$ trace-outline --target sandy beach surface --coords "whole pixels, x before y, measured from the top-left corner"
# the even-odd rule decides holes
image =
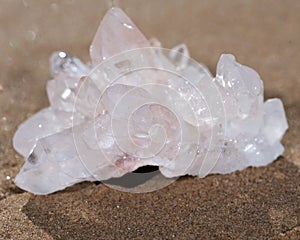
[[[12,149],[12,137],[18,125],[37,111],[49,105],[45,90],[46,82],[50,77],[48,60],[51,53],[57,50],[66,50],[86,61],[89,61],[88,48],[100,21],[109,6],[109,1],[85,0],[40,1],[32,0],[1,0],[0,5],[0,203],[0,239],[285,239],[300,239],[300,55],[300,1],[296,0],[279,1],[255,0],[250,1],[232,0],[221,1],[213,0],[175,0],[159,1],[130,0],[117,2],[142,30],[147,37],[157,37],[165,47],[169,48],[182,42],[186,43],[193,58],[206,64],[214,74],[217,61],[221,53],[233,53],[238,61],[255,69],[264,81],[266,98],[277,97],[282,99],[285,107],[289,125],[289,129],[283,140],[285,151],[283,155],[266,167],[252,168],[226,175],[212,175],[202,179],[191,177],[183,177],[167,187],[152,193],[135,194],[118,191],[101,184],[91,183],[82,183],[48,196],[35,196],[20,189],[14,185],[13,180],[25,160]]]

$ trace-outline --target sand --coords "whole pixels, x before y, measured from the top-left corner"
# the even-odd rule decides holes
[[[183,177],[167,187],[152,193],[140,194],[125,193],[110,188],[102,184],[82,183],[57,193],[46,196],[35,196],[18,189],[13,183],[13,179],[24,161],[12,148],[12,136],[19,124],[40,109],[48,105],[45,89],[46,81],[50,78],[48,60],[49,56],[53,51],[62,49],[88,60],[88,47],[109,2],[92,0],[36,1],[3,0],[0,4],[0,213],[0,239],[300,239],[300,77],[299,65],[300,61],[300,2],[296,0],[252,1],[183,0],[151,1],[118,1],[121,5],[148,37],[157,36],[166,48],[182,42],[187,43],[193,58],[206,64],[214,74],[218,58],[222,52],[233,53],[241,63],[248,65],[257,70],[264,81],[266,97],[280,97],[284,103],[290,128],[283,140],[286,151],[277,161],[265,167],[253,168],[227,175],[214,175],[201,179],[190,177]]]

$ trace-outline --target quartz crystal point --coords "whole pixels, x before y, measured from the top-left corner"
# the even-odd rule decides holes
[[[167,57],[158,49],[146,54],[142,60],[152,62],[158,69],[166,67],[179,75],[149,69],[123,76],[114,84],[105,84],[105,77],[98,82],[88,77],[98,65],[105,64],[108,59],[129,50],[161,45],[156,39],[148,41],[135,25],[121,9],[112,7],[104,17],[90,48],[91,64],[84,64],[77,58],[66,52],[56,52],[50,57],[52,79],[47,83],[47,92],[51,107],[43,109],[20,125],[13,139],[14,148],[27,160],[15,179],[15,183],[21,188],[36,194],[46,194],[61,190],[73,184],[84,181],[99,181],[121,176],[142,166],[149,165],[158,166],[161,173],[166,177],[174,177],[188,175],[203,177],[211,173],[229,173],[251,166],[263,166],[275,160],[285,150],[280,142],[288,127],[282,102],[278,99],[263,100],[263,83],[258,74],[252,69],[236,62],[234,56],[224,53],[218,62],[216,78],[213,78],[205,66],[198,64],[196,68],[190,59],[187,47],[183,44],[179,45],[171,50]],[[126,66],[126,61],[115,65],[122,67]],[[220,137],[212,141],[212,133]],[[108,72],[114,75],[114,71],[110,67]],[[184,75],[188,79],[183,81],[180,75]],[[194,87],[200,89],[203,94],[199,94]],[[160,146],[163,139],[164,145]],[[138,102],[140,107],[136,108]]]
[[[100,63],[104,60],[112,56],[125,51],[137,48],[146,47],[150,47],[150,43],[135,25],[131,20],[121,9],[117,8],[112,8],[104,17],[97,31],[94,39],[90,47],[90,54],[93,64],[96,65]]]

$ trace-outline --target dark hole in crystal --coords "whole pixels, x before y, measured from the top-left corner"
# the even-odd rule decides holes
[[[157,166],[148,166],[148,165],[139,168],[133,172],[128,173],[123,176],[119,178],[114,178],[104,181],[102,182],[106,184],[121,186],[122,187],[132,188],[144,183],[160,173]]]
[[[158,166],[157,166],[145,165],[147,166],[143,166],[139,168],[132,172],[137,173],[147,173],[151,172],[158,171],[159,167],[158,169]]]
[[[37,157],[35,153],[33,151],[29,156],[27,160],[29,163],[34,164],[37,162]]]

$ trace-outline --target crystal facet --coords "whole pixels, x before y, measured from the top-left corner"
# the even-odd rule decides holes
[[[146,47],[150,47],[150,43],[140,31],[126,14],[119,8],[114,7],[108,11],[108,12],[104,17],[97,31],[94,39],[90,47],[90,53],[93,64],[96,65],[100,63],[104,60],[117,54],[125,51],[137,48]]]

